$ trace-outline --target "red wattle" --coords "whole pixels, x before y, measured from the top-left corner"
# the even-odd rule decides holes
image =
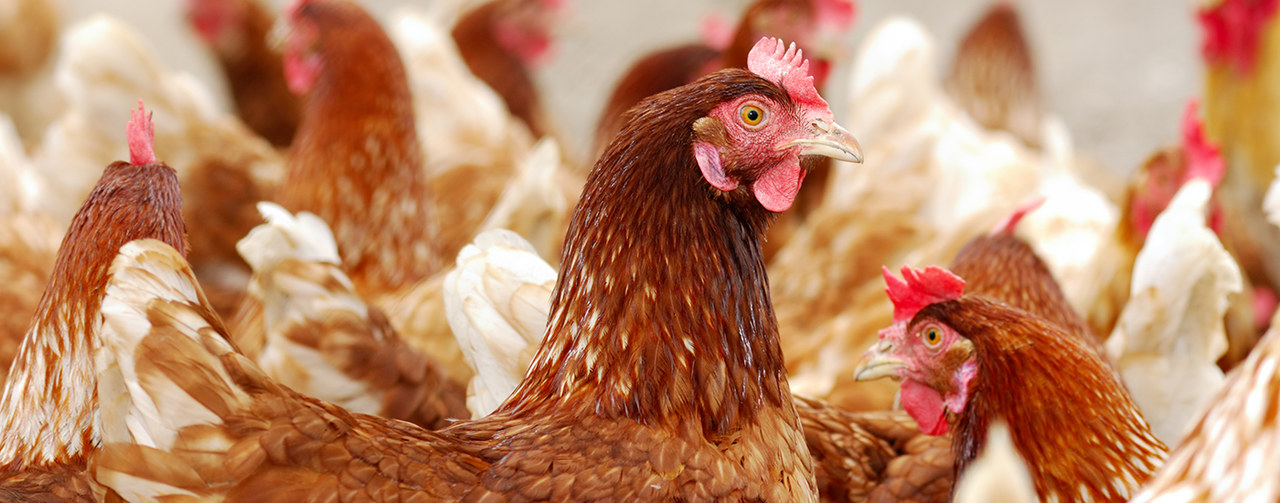
[[[949,426],[945,418],[946,409],[941,394],[925,385],[909,379],[902,380],[900,396],[903,407],[917,422],[922,432],[934,436],[943,435],[948,431]]]

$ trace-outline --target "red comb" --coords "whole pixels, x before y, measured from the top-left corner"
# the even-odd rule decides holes
[[[130,153],[130,163],[136,165],[152,164],[156,162],[153,146],[154,142],[154,124],[151,119],[151,114],[145,111],[142,100],[139,100],[139,106],[137,110],[132,112],[132,118],[127,126],[127,141]]]
[[[989,234],[989,236],[993,236],[1001,234],[1012,235],[1018,224],[1025,215],[1045,204],[1046,198],[1041,196],[1021,206],[995,226]]]
[[[1182,127],[1183,145],[1184,153],[1187,157],[1186,180],[1197,178],[1203,178],[1216,187],[1225,173],[1226,165],[1219,148],[1204,136],[1203,124],[1197,113],[1198,105],[1196,100],[1192,99],[1188,103],[1183,119]]]
[[[793,43],[788,47],[778,38],[763,37],[749,52],[747,66],[750,71],[763,78],[780,84],[797,103],[810,106],[828,107],[827,103],[818,93],[808,72],[808,61],[803,58],[802,52]]]
[[[965,283],[963,279],[946,269],[936,266],[929,266],[922,270],[903,265],[901,269],[902,280],[895,278],[887,267],[881,267],[886,284],[886,292],[894,306],[893,320],[895,324],[907,322],[921,309],[928,305],[939,302],[958,299],[963,293]]]

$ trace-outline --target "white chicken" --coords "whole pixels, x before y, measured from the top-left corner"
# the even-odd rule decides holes
[[[1198,178],[1190,181],[1181,188],[1167,208],[1158,216],[1134,265],[1130,297],[1106,346],[1109,359],[1120,373],[1155,433],[1168,445],[1176,445],[1196,412],[1202,409],[1222,385],[1224,377],[1216,362],[1228,348],[1223,319],[1231,294],[1239,294],[1243,287],[1241,271],[1215,235],[1205,224],[1212,186],[1207,180]]]

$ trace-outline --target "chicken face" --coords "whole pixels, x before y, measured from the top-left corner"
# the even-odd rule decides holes
[[[1182,124],[1182,146],[1161,150],[1148,159],[1136,172],[1129,203],[1131,223],[1140,237],[1145,238],[1158,215],[1166,208],[1177,192],[1186,182],[1196,178],[1204,178],[1216,187],[1225,174],[1226,165],[1219,148],[1205,137],[1202,122],[1199,118],[1197,103],[1193,100],[1187,105]],[[1216,232],[1220,229],[1221,207],[1216,200],[1211,203],[1210,217],[1210,227]]]
[[[931,267],[921,270],[903,267],[903,281],[893,277],[888,270],[884,270],[888,293],[895,306],[894,325],[879,332],[879,342],[866,353],[855,371],[855,379],[862,381],[886,377],[902,380],[901,399],[904,407],[919,424],[922,431],[932,435],[941,435],[948,430],[946,412],[958,413],[964,409],[970,394],[970,385],[977,370],[976,354],[973,344],[951,327],[926,317],[916,317],[920,310],[928,305],[958,299],[963,292],[964,281],[943,268]]]
[[[801,158],[818,156],[858,163],[862,161],[861,148],[851,134],[834,122],[831,110],[818,94],[808,73],[808,64],[794,44],[785,50],[780,40],[767,38],[761,40],[752,51],[748,62],[751,72],[778,83],[788,92],[786,97],[755,93],[743,95],[716,106],[709,115],[694,122],[695,135],[694,153],[704,178],[709,184],[723,192],[733,192],[741,186],[747,187],[762,206],[773,212],[785,211],[791,206],[807,171]]]
[[[320,30],[312,16],[315,16],[313,4],[307,0],[297,0],[287,9],[285,14],[289,24],[289,33],[285,46],[283,57],[284,72],[289,89],[296,94],[304,95],[311,90],[322,71],[323,61],[319,51]]]
[[[494,28],[496,36],[500,44],[511,53],[517,55],[526,65],[537,67],[549,57],[552,43],[551,32],[564,8],[563,0],[536,0],[532,1],[519,0],[506,2],[499,6]]]
[[[244,16],[244,6],[241,2],[214,0],[187,0],[186,5],[187,19],[200,37],[208,44],[216,44],[227,30],[239,24]]]

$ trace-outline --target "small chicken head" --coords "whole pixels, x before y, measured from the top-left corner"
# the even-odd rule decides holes
[[[295,0],[284,12],[289,31],[285,44],[283,59],[284,73],[288,87],[295,94],[304,95],[311,90],[323,70],[323,58],[320,52],[320,27],[316,19],[316,12],[319,2],[312,0]]]
[[[1202,56],[1210,66],[1226,66],[1239,75],[1249,75],[1259,59],[1260,47],[1270,22],[1274,17],[1280,0],[1220,0],[1200,7],[1196,15],[1202,31]]]
[[[494,22],[493,29],[498,42],[507,50],[521,59],[526,65],[537,68],[549,58],[553,42],[552,31],[565,10],[565,0],[508,0],[499,5]]]
[[[694,122],[694,153],[703,176],[710,185],[723,192],[734,192],[741,187],[749,187],[756,200],[770,212],[783,212],[791,206],[808,170],[800,164],[803,157],[819,156],[856,163],[862,162],[862,152],[854,136],[834,122],[830,108],[818,93],[808,72],[808,63],[793,43],[789,48],[779,39],[763,38],[752,48],[748,60],[748,69],[756,75],[782,87],[788,95],[781,101],[758,93],[746,94],[717,105],[708,116]]]
[[[941,435],[948,431],[947,412],[958,413],[964,409],[970,394],[970,385],[977,369],[976,354],[972,343],[949,326],[928,318],[916,319],[920,310],[932,304],[958,299],[963,294],[964,280],[944,268],[933,266],[920,270],[905,266],[901,270],[904,279],[897,279],[886,267],[883,272],[887,286],[886,291],[894,305],[894,324],[880,331],[878,343],[866,352],[855,371],[855,380],[863,381],[886,377],[901,380],[901,400],[904,408],[918,423],[922,432],[932,435]]]
[[[243,3],[237,1],[221,0],[186,0],[186,18],[196,32],[207,45],[214,45],[218,44],[223,35],[229,33],[230,29],[241,24],[245,15]]]
[[[1134,228],[1144,240],[1156,218],[1168,205],[1180,188],[1188,181],[1198,178],[1206,179],[1212,186],[1217,187],[1226,172],[1226,164],[1220,152],[1219,147],[1206,138],[1198,112],[1198,105],[1194,99],[1188,103],[1182,122],[1182,142],[1180,146],[1161,150],[1148,159],[1136,172],[1129,201],[1131,222]],[[1210,202],[1209,227],[1216,232],[1221,228],[1221,205],[1215,200]]]

